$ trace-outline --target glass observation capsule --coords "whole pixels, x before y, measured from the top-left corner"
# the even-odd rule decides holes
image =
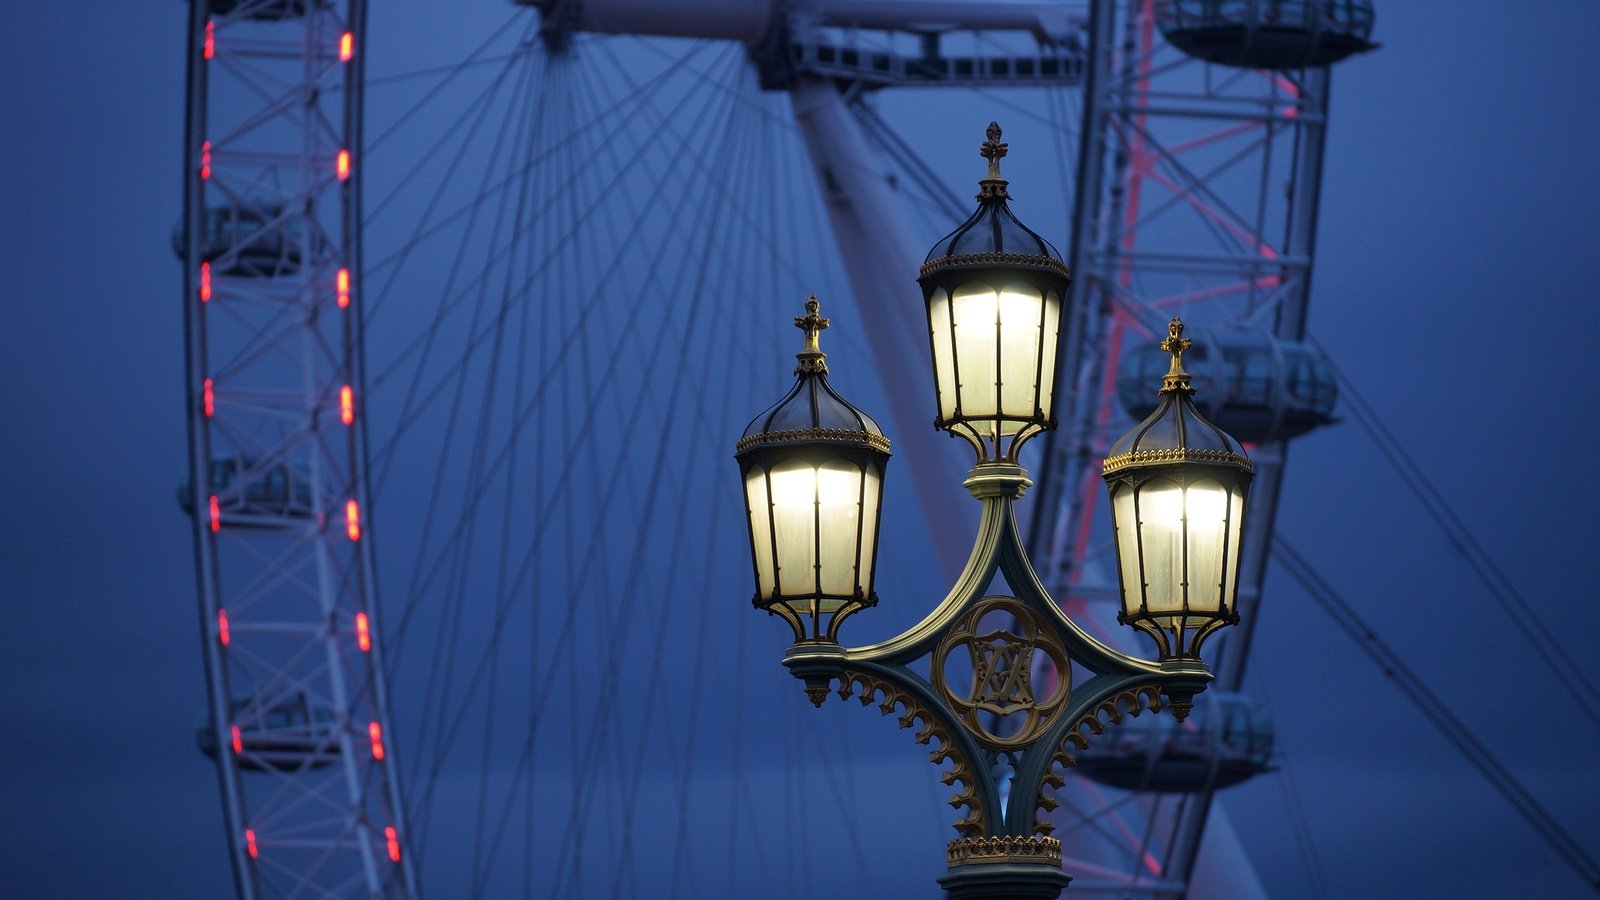
[[[1190,794],[1208,788],[1226,788],[1271,770],[1275,739],[1273,723],[1265,708],[1245,695],[1210,689],[1197,697],[1192,712],[1181,722],[1169,716],[1149,715],[1125,718],[1076,754],[1074,772],[1099,783],[1124,790]]]
[[[1007,182],[1000,177],[999,162],[1008,152],[997,123],[990,122],[980,153],[988,160],[988,176],[981,180],[976,212],[931,249],[919,274],[928,318],[938,409],[935,425],[971,441],[980,459],[1015,459],[1022,442],[1038,432],[1054,427],[1055,362],[1063,306],[1069,280],[1067,267],[1053,246],[1018,220],[1008,206]]]
[[[232,524],[247,526],[254,524],[272,524],[281,518],[309,519],[316,515],[309,475],[286,463],[263,463],[247,457],[226,456],[211,459],[208,484],[217,497],[217,507],[220,512],[229,515]],[[186,479],[177,490],[178,502],[185,512],[194,514],[192,485]]]
[[[1198,659],[1201,642],[1216,628],[1237,623],[1237,574],[1248,487],[1254,468],[1237,441],[1202,416],[1190,398],[1194,391],[1181,359],[1188,346],[1180,319],[1173,318],[1161,347],[1168,352],[1171,367],[1162,380],[1160,406],[1113,445],[1103,464],[1115,532],[1122,607],[1117,620],[1153,635],[1162,659]]]
[[[1330,65],[1356,53],[1371,51],[1377,46],[1369,40],[1375,20],[1372,0],[1157,0],[1155,10],[1158,26],[1168,42],[1190,56],[1223,65],[1261,69],[1295,69]]]
[[[884,471],[889,455],[889,442],[875,421],[842,398],[828,383],[826,357],[819,349],[818,334],[829,325],[814,295],[806,300],[807,315],[794,321],[806,334],[804,349],[797,356],[795,384],[783,398],[752,421],[735,447],[744,486],[756,586],[753,605],[787,620],[795,630],[796,641],[835,641],[840,621],[856,610],[875,604],[874,578]]]
[[[1337,377],[1326,357],[1312,346],[1263,333],[1236,331],[1204,334],[1205,342],[1194,344],[1184,361],[1196,389],[1195,404],[1210,421],[1246,445],[1294,437],[1334,421],[1333,411],[1338,395]],[[1169,368],[1170,356],[1154,346],[1126,354],[1118,370],[1117,391],[1121,406],[1137,421],[1157,407],[1160,395],[1152,388]]]
[[[238,203],[207,208],[201,224],[200,257],[203,262],[212,264],[217,275],[267,278],[297,273],[303,265],[306,240],[306,222],[303,217],[287,214],[281,206],[264,203]],[[171,239],[173,250],[180,259],[185,258],[187,247],[183,224],[181,220],[173,229]],[[317,229],[310,229],[314,237],[312,252],[314,256],[323,254],[327,246]]]
[[[302,693],[272,701],[256,696],[234,697],[229,706],[230,723],[222,732],[232,740],[228,751],[238,755],[240,768],[252,771],[294,771],[304,767],[316,769],[330,765],[340,758],[339,733],[334,712],[328,707],[315,705]],[[195,731],[197,746],[204,755],[215,759],[219,751],[209,712],[204,712],[196,722]]]

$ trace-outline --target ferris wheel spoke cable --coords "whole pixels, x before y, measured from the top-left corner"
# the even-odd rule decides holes
[[[421,722],[428,723],[436,697],[442,711],[450,695],[454,670],[452,654],[439,653],[441,646],[454,647],[459,638],[463,604],[446,602],[441,605],[435,647],[423,699]],[[449,571],[445,580],[447,597],[459,597],[466,570],[462,549],[471,546],[475,518],[464,521],[465,539],[447,544],[445,551],[449,558]],[[457,422],[466,409],[467,367],[461,367],[456,373],[445,425],[441,433],[448,436],[457,435]],[[446,473],[454,469],[450,462],[456,445],[447,440],[437,466],[425,518],[431,524],[443,494]],[[521,116],[508,116],[503,120],[495,141],[495,158],[500,158],[515,125],[523,120]],[[514,101],[523,98],[533,80],[532,66],[525,62],[521,65],[512,95]],[[460,272],[472,232],[470,228],[463,236],[447,282],[452,284]],[[490,230],[492,244],[503,224],[503,217],[508,199],[504,192],[499,195]],[[472,307],[469,333],[476,331],[489,296],[487,291],[481,291]],[[467,483],[472,484],[481,470],[481,461],[474,451],[468,463]],[[474,434],[474,449],[482,447],[488,422],[480,415]],[[435,751],[445,736],[437,730],[422,732],[433,734]],[[411,607],[417,595],[414,590],[408,598],[407,607]],[[415,828],[419,838],[425,838],[427,833],[424,828]],[[496,379],[489,378],[485,390],[492,390]],[[491,177],[490,167],[486,167],[484,179]],[[397,631],[395,645],[402,646]],[[423,542],[427,541],[428,530],[425,526]],[[414,567],[412,577],[414,585],[417,572]],[[492,347],[500,346],[497,338]]]
[[[600,300],[612,274],[608,273],[588,301],[579,305],[582,311],[575,326],[567,330],[558,350],[552,354],[539,379],[539,387],[524,408],[518,411],[512,425],[513,431],[518,432],[527,425],[534,413],[538,412],[540,403],[544,401],[546,391],[556,383],[560,373],[570,368],[567,358],[573,347],[584,334],[584,329],[593,311],[604,307]],[[426,589],[439,570],[437,561],[429,570],[431,574],[421,579],[413,577],[413,592],[402,619],[402,629],[410,617],[414,603]],[[618,341],[613,344],[614,348],[630,337],[640,324],[639,317],[625,317]],[[633,220],[634,226],[625,239],[631,242],[643,221],[636,216]],[[563,245],[570,241],[579,228],[576,224],[563,236]],[[496,464],[490,471],[496,470],[505,458],[504,451],[496,456]],[[450,540],[455,541],[460,539],[460,522],[455,533]],[[563,490],[572,488],[570,482],[563,482]],[[687,150],[687,146],[679,150],[679,160]],[[658,180],[656,195],[665,183]],[[678,204],[679,211],[686,203],[681,198]],[[478,495],[469,495],[473,502],[479,499]],[[614,179],[607,185],[608,189],[617,183]],[[656,255],[658,260],[664,251],[664,247]],[[526,566],[520,575],[526,575]],[[558,261],[565,256],[557,255]],[[648,201],[656,199],[653,194]],[[441,552],[439,559],[444,559]]]
[[[942,216],[962,221],[968,215],[965,206],[957,195],[943,180],[939,178],[909,143],[887,124],[875,108],[859,95],[849,106],[865,126],[863,133],[894,160],[911,178],[914,183],[935,206]]]
[[[554,667],[560,664],[562,655],[560,649],[551,662],[551,668],[547,670],[541,686],[541,690],[534,706],[534,714],[531,721],[535,725],[541,711],[549,699],[549,691],[554,682],[552,675]],[[569,605],[558,642],[560,648],[565,648],[570,644],[575,608]],[[602,510],[610,508],[617,478],[617,474],[613,473],[599,505]],[[436,767],[429,777],[423,796],[431,795],[432,786],[435,782],[438,772]],[[688,195],[686,194],[678,199],[678,209],[673,212],[678,213],[687,202]],[[686,147],[680,149],[674,162],[673,169],[677,168],[677,163],[687,151]],[[619,335],[617,342],[618,346],[624,345],[629,335],[624,333]],[[636,322],[636,317],[631,317],[626,320],[626,325],[630,327]],[[529,572],[529,566],[524,566],[519,576],[519,583],[523,574]],[[563,344],[563,353],[571,344],[570,339]],[[518,421],[518,426],[528,418],[523,414]],[[657,249],[658,261],[665,248]],[[547,515],[539,517],[542,523],[549,520]],[[661,349],[657,343],[655,351],[658,355]],[[598,290],[603,291],[605,285],[603,281]],[[597,546],[598,541],[591,542],[591,546]],[[595,308],[592,303],[585,310]],[[639,410],[635,409],[634,416],[638,416]],[[641,396],[638,403],[642,403],[644,398]],[[654,201],[653,197],[646,202]],[[532,556],[530,547],[530,562]],[[454,729],[444,729],[448,732]],[[636,220],[634,227],[638,225]]]
[[[659,712],[668,747],[677,747],[677,739],[673,732],[676,717],[668,714],[673,705],[661,676],[662,656],[660,649],[668,644],[665,631],[668,617],[656,614],[653,654],[648,674],[648,693],[656,696],[645,699],[647,720],[638,737],[638,745],[632,754],[633,766],[622,787],[622,820],[629,822],[637,821],[634,814],[645,772],[650,736],[649,713]],[[688,792],[695,756],[692,745],[697,729],[701,674],[704,657],[705,629],[697,629],[689,691],[690,701],[687,733],[690,743],[682,755],[680,764],[669,764],[668,768],[674,775],[674,790],[678,800],[678,821],[672,873],[667,882],[676,896],[689,852],[688,837],[690,830],[685,820],[689,804]],[[763,192],[756,190],[750,142],[733,140],[736,154],[728,167],[732,197],[767,199]],[[729,333],[721,341],[715,333],[705,335],[705,347],[732,345],[740,331],[742,304],[735,304],[733,310],[715,310],[712,318],[713,326],[723,322]],[[728,285],[708,285],[704,270],[706,256],[702,256],[702,273],[688,289],[689,296],[742,297],[746,292],[727,289]],[[663,580],[663,585],[673,585],[677,579],[677,567],[684,556],[682,549],[683,530],[673,529],[674,541],[667,554],[669,569]],[[718,426],[705,417],[705,393],[685,385],[698,399],[693,417],[703,433],[715,433]],[[612,895],[621,897],[624,879],[636,882],[637,874],[632,865],[616,871]],[[750,229],[739,229],[739,245],[730,249],[732,258],[749,258]],[[695,468],[691,467],[673,481],[680,486],[679,494],[693,495]],[[729,372],[711,381],[722,384],[723,400],[719,408],[726,411],[729,405],[728,394],[734,382]],[[619,857],[632,861],[633,828],[623,832]],[[635,581],[642,566],[642,547],[638,546],[624,583]],[[706,555],[699,569],[709,571],[714,561],[711,552],[712,542],[702,541]],[[720,528],[720,506],[713,508],[712,535]],[[688,871],[692,896],[699,893],[694,881],[695,870],[692,866]],[[648,132],[659,133],[663,122],[644,123]],[[644,604],[647,611],[667,607],[667,597],[659,604]],[[703,251],[709,253],[711,247],[723,247],[725,242],[711,239]],[[681,296],[685,289],[681,282],[668,296]],[[731,368],[731,355],[723,354],[725,368]],[[696,335],[684,335],[685,345]],[[624,79],[631,80],[621,67]]]
[[[438,136],[390,186],[386,195],[368,207],[363,217],[363,227],[370,227],[381,220],[392,203],[410,195],[415,183],[442,152],[456,141],[456,155],[445,168],[448,173],[458,172],[461,159],[486,122],[510,76],[515,72],[524,71],[530,57],[525,52],[508,56],[493,78],[467,102],[439,132]],[[441,178],[415,222],[411,237],[381,259],[368,266],[368,273],[390,269],[389,279],[379,290],[369,291],[372,309],[367,318],[369,322],[383,309],[408,254],[422,240],[430,236],[425,230],[434,219],[435,210],[447,195],[452,182],[450,175]],[[397,134],[403,125],[426,108],[429,97],[425,97],[401,114],[386,134]],[[365,152],[369,156],[376,152],[380,141],[369,145]],[[462,207],[469,210],[473,204],[470,200]],[[446,216],[441,226],[454,220]],[[471,125],[463,130],[462,126],[470,120]]]
[[[609,592],[610,603],[597,604],[610,616],[598,634],[609,636],[607,658],[614,664],[603,666],[595,704],[602,709],[614,708],[620,677],[622,654],[637,619],[661,615],[662,604],[644,604],[645,614],[629,616],[617,598],[621,592]],[[694,226],[684,230],[685,237],[711,235],[697,247],[686,245],[685,250],[699,250],[698,258],[686,253],[680,257],[679,275],[675,280],[675,293],[704,280],[713,250],[721,242],[716,236],[732,224],[728,218],[714,215],[717,203],[701,203]],[[580,861],[575,845],[584,832],[591,805],[583,802],[593,791],[600,767],[586,767],[575,781],[575,792],[568,818],[576,824],[563,837],[562,856],[571,860],[571,867],[562,867],[576,880]],[[655,456],[655,470],[645,483],[641,521],[653,521],[661,493],[671,483],[679,483],[692,472],[690,457],[683,460],[687,470],[674,479],[662,478],[666,460],[664,453]],[[704,405],[704,392],[683,388],[672,392],[662,418],[663,444],[672,444],[674,431],[694,418],[677,414],[689,394],[697,405]],[[591,759],[606,737],[607,717],[593,718],[578,758]],[[691,343],[706,304],[694,302],[683,317],[670,317],[668,322],[682,327],[681,343]],[[648,541],[636,542],[623,582],[630,585],[640,582]],[[608,533],[603,514],[596,524],[587,550],[592,564]],[[673,574],[684,554],[680,551],[683,529],[674,529],[673,551],[669,554],[669,574],[664,583],[670,588]],[[725,134],[733,105],[727,102],[715,118],[721,126],[712,128],[709,133]],[[653,343],[651,360],[643,370],[652,371],[668,340]],[[655,643],[653,673],[658,677],[662,642]],[[580,578],[587,579],[593,567],[589,563],[580,568]],[[641,407],[648,398],[640,392],[634,403]],[[638,409],[622,421],[639,421]],[[719,180],[715,188],[727,190]],[[631,472],[632,467],[618,467]]]
[[[1488,749],[1488,743],[1480,740],[1414,672],[1299,553],[1283,538],[1274,534],[1271,548],[1274,556],[1306,590],[1310,596],[1425,716],[1548,844],[1596,891],[1600,893],[1600,865],[1558,820],[1547,811]]]
[[[520,429],[525,423],[527,415],[536,410],[536,403],[542,400],[544,391],[566,367],[566,357],[574,341],[580,337],[592,306],[586,307],[575,328],[566,332],[567,339],[546,367],[540,380],[541,389],[519,416],[514,427]],[[489,329],[484,329],[469,340],[468,345],[459,358],[453,362],[445,374],[446,379],[459,374],[471,361],[480,344],[489,336]],[[402,413],[400,422],[389,442],[377,456],[386,461],[408,425],[421,412],[414,400]],[[563,251],[574,241],[581,225],[586,224],[594,212],[592,208],[583,219],[573,224],[564,235],[549,258],[560,264],[565,258]],[[524,283],[524,287],[531,285],[535,279],[547,273],[548,265],[547,261],[531,273]],[[442,381],[430,389],[424,401],[424,407],[449,381]],[[626,176],[629,166],[619,171],[608,186],[608,190]],[[430,336],[441,326],[442,319],[437,317],[429,329]],[[486,266],[485,271],[506,254],[502,250]],[[634,158],[634,165],[643,154],[642,146]],[[481,276],[472,280],[472,286],[483,281]],[[461,297],[467,297],[470,291],[462,291]],[[402,624],[409,617],[403,615]],[[413,341],[412,347],[416,347],[418,342]],[[413,584],[417,583],[414,575]]]
[[[1470,567],[1540,658],[1573,697],[1590,698],[1600,695],[1600,690],[1570,654],[1467,526],[1432,481],[1366,401],[1361,393],[1340,368],[1332,362],[1314,336],[1309,342],[1327,358],[1338,379],[1341,392],[1361,425],[1415,496],[1419,499],[1453,546],[1467,561]],[[1600,713],[1592,703],[1577,703],[1578,707],[1593,724],[1600,726]]]
[[[498,818],[501,823],[496,830],[496,846],[493,850],[498,850],[499,837],[502,833],[502,829],[512,809],[512,802],[515,798],[513,793],[506,802],[506,806],[502,807],[501,814]],[[594,406],[594,397],[597,390],[594,385],[595,384],[590,383],[586,391],[590,398],[584,402],[584,407],[588,408]],[[525,745],[525,749],[523,749],[523,756],[531,756],[531,745]],[[610,224],[611,228],[613,232],[617,230],[609,215],[606,219],[606,223]],[[490,867],[492,860],[488,860],[485,864],[485,870]],[[610,147],[602,147],[602,152],[610,151]],[[589,372],[589,368],[585,367],[581,367],[582,372]],[[569,191],[567,195],[575,195],[580,193]],[[631,870],[621,870],[625,873]],[[579,82],[579,86],[582,86],[582,82]],[[557,279],[557,283],[560,283],[560,279]],[[491,716],[493,716],[493,711],[491,711]],[[616,240],[615,236],[612,241]],[[538,243],[534,243],[534,245],[538,245]],[[563,392],[563,396],[565,396],[565,392]],[[505,559],[503,555],[501,559]]]
[[[367,142],[366,150],[369,154],[389,141],[416,115],[428,107],[452,83],[460,76],[483,66],[505,63],[507,69],[513,63],[532,52],[535,46],[531,39],[537,33],[537,23],[530,24],[524,23],[518,42],[512,51],[496,56],[484,56],[489,50],[518,25],[520,17],[514,16],[508,18],[462,60],[453,64],[365,78],[365,89],[441,75],[414,103],[382,132]]]
[[[487,365],[472,466],[482,477],[467,476],[470,484],[475,481],[488,489],[493,476],[482,475],[490,425],[493,420],[500,380],[499,375],[508,322],[513,310],[526,311],[528,291],[513,291],[514,264],[507,264],[500,284],[500,315]],[[472,869],[472,896],[481,896],[484,873],[482,865],[484,820],[488,801],[499,679],[499,652],[482,654],[488,668],[483,732],[480,740],[479,781],[476,803]],[[531,192],[529,182],[532,173],[525,173],[515,194],[511,228],[513,235],[512,263],[519,258],[516,245],[526,239]],[[543,108],[546,95],[542,92],[534,102],[520,102],[519,132],[511,145],[519,149],[532,147],[532,132]],[[504,590],[506,553],[501,552],[497,569],[495,620],[501,622],[511,607],[512,595]],[[514,497],[513,485],[520,431],[514,431],[507,441],[506,497]],[[453,599],[445,602],[457,610],[458,619],[468,602],[465,565]],[[505,502],[500,535],[508,534],[513,503]],[[473,539],[470,535],[465,542],[467,560],[473,558]],[[520,394],[520,380],[513,378],[513,394]],[[451,645],[451,672],[458,644]]]
[[[428,391],[420,401],[416,399],[413,391],[402,411],[398,424],[386,444],[372,455],[381,474],[378,480],[380,487],[387,476],[389,459],[400,439],[421,412],[417,405],[432,403],[446,382],[459,368],[468,364],[478,345],[488,337],[487,331],[470,336],[466,348],[441,377],[441,381]],[[482,276],[472,280],[455,296],[442,305],[428,329],[412,341],[375,383],[380,384],[387,375],[407,365],[414,373],[424,370],[425,357],[444,318],[454,307],[474,294]],[[602,205],[595,204],[585,211],[585,216],[574,223],[550,251],[549,259],[561,261],[578,235],[580,227],[588,223]],[[608,197],[652,147],[646,143],[637,147],[629,166],[617,171],[604,190]],[[559,357],[547,367],[547,375],[559,375],[568,348],[564,346]],[[614,130],[600,139],[602,145],[608,144],[626,124],[627,116],[618,116],[620,122]],[[589,320],[587,308],[568,335],[576,338]],[[547,262],[528,275],[527,284],[544,273]],[[486,265],[499,261],[508,251],[501,247]],[[424,363],[410,357],[420,348],[424,351]],[[574,134],[592,127],[591,123],[574,129]],[[530,166],[542,160],[550,151],[529,162]],[[562,147],[570,145],[573,139],[569,137],[560,142]],[[676,106],[682,107],[689,99],[686,95]],[[502,183],[495,186],[495,190],[504,189]],[[647,95],[640,93],[641,102]]]
[[[470,215],[482,201],[484,192],[504,190],[520,173],[511,170],[505,177],[441,216],[434,216],[434,210],[448,189],[449,179],[441,182],[425,213],[420,217],[411,237],[387,255],[368,267],[370,271],[379,271],[404,262],[412,250],[464,216]],[[561,142],[524,161],[524,168],[532,168],[541,164],[551,155],[586,137],[597,143],[607,143],[620,130],[635,107],[647,99],[649,92],[642,90],[634,95],[620,99],[604,115],[582,123],[569,130]],[[390,281],[373,298],[375,311],[384,307],[396,275],[391,272]],[[476,133],[476,129],[463,137],[450,171],[455,171]],[[394,197],[402,194],[405,185],[420,172],[420,164],[404,177],[391,193]],[[479,104],[478,121],[485,117],[491,97],[480,96],[485,102]],[[597,136],[591,133],[605,128],[609,120],[620,120],[607,134]],[[442,137],[427,153],[434,154],[445,141]],[[472,113],[470,108],[457,119],[456,127]],[[684,56],[686,61],[705,45],[701,44]],[[457,129],[452,127],[445,130],[446,136],[453,136]],[[510,71],[508,67],[496,80],[501,82]],[[670,70],[661,74],[663,80],[674,73]]]
[[[1273,756],[1278,762],[1278,777],[1276,781],[1289,816],[1297,853],[1305,872],[1305,883],[1310,887],[1314,900],[1326,900],[1331,897],[1322,860],[1318,852],[1300,790],[1280,734],[1274,741]],[[1253,668],[1249,677],[1250,691],[1270,713],[1272,706],[1268,685],[1271,679],[1261,677]]]

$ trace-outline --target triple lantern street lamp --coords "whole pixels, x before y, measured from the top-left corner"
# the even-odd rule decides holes
[[[790,623],[796,640],[782,659],[819,707],[830,691],[899,714],[956,791],[950,803],[961,812],[940,883],[952,898],[1052,898],[1068,883],[1049,813],[1065,770],[1110,722],[1165,708],[1181,719],[1213,676],[1200,657],[1201,644],[1215,629],[1238,622],[1236,574],[1251,464],[1238,443],[1199,414],[1181,355],[1190,345],[1175,317],[1161,346],[1172,356],[1155,411],[1113,445],[1104,462],[1121,584],[1120,620],[1155,638],[1155,661],[1124,655],[1090,636],[1053,602],[1028,561],[1012,507],[1032,483],[1017,456],[1027,439],[1054,427],[1057,347],[1070,274],[1056,249],[1014,217],[999,166],[1008,149],[993,122],[980,152],[989,161],[974,214],[934,246],[919,274],[927,311],[937,407],[936,426],[968,441],[977,460],[963,484],[983,504],[975,547],[955,585],[922,622],[895,638],[850,649],[838,643],[840,625],[848,616],[877,603],[874,581],[889,441],[877,423],[834,391],[818,334],[830,325],[813,295],[795,324],[806,334],[791,390],[749,425],[738,444],[756,586],[753,605]],[[926,675],[911,668],[927,656]],[[1074,667],[1089,673],[1074,685]],[[1054,675],[1034,678],[1044,664]],[[988,593],[1003,584],[1012,595]]]

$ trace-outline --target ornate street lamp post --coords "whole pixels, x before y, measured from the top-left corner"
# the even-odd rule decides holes
[[[1181,719],[1212,677],[1197,652],[1211,630],[1237,621],[1234,580],[1250,464],[1237,443],[1199,415],[1182,362],[1182,324],[1174,319],[1163,347],[1173,355],[1157,411],[1116,444],[1105,464],[1123,584],[1121,620],[1155,637],[1156,661],[1124,655],[1092,638],[1050,599],[1026,556],[1011,506],[1032,485],[1017,456],[1026,439],[1052,426],[1055,347],[1069,275],[1057,252],[1012,215],[998,163],[1007,150],[992,122],[982,152],[990,163],[974,216],[935,246],[920,274],[929,318],[939,426],[970,441],[978,460],[963,484],[983,504],[976,545],[957,583],[923,621],[897,638],[849,649],[837,643],[841,620],[878,601],[873,589],[880,502],[889,442],[874,421],[833,391],[817,335],[828,326],[813,295],[795,324],[806,333],[793,389],[749,426],[736,448],[743,478],[756,586],[753,605],[788,620],[796,636],[783,661],[819,706],[830,691],[898,713],[956,791],[950,803],[961,811],[941,882],[951,898],[1048,898],[1068,884],[1047,812],[1057,805],[1050,792],[1109,721],[1168,708]],[[1033,684],[1034,663],[1041,654],[1057,673],[1052,685]],[[988,593],[999,577],[1014,595]],[[911,667],[928,656],[927,678]],[[1089,674],[1074,684],[1074,666]]]

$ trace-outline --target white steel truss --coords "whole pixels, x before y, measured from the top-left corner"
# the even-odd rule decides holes
[[[202,750],[217,760],[232,864],[240,897],[407,896],[413,893],[382,679],[365,481],[361,353],[359,220],[362,0],[192,0],[189,26],[184,215],[174,246],[183,260],[190,474],[179,495],[192,520],[210,707],[196,732]]]

